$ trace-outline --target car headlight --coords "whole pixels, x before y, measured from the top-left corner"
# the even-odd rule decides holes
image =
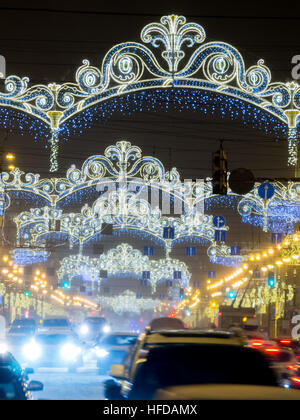
[[[80,347],[77,346],[71,343],[68,343],[64,345],[61,350],[61,356],[66,360],[73,360],[77,358],[81,351]]]
[[[105,333],[109,333],[111,329],[109,325],[106,325],[104,326],[102,331]]]
[[[0,354],[3,354],[8,352],[9,350],[8,345],[5,343],[0,343]]]
[[[23,353],[26,358],[27,359],[32,361],[36,360],[40,357],[41,353],[41,346],[34,341],[31,342],[26,344],[25,344],[23,348]]]
[[[87,325],[86,326],[85,324],[81,326],[80,329],[80,333],[83,335],[87,335],[89,333],[89,329]]]
[[[103,358],[107,356],[108,356],[109,352],[108,353],[105,349],[101,348],[96,348],[95,350],[96,354],[99,358]]]

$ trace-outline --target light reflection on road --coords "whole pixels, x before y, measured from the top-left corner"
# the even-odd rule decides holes
[[[35,399],[66,400],[104,400],[103,389],[103,383],[108,377],[99,375],[96,368],[92,367],[82,367],[75,373],[70,373],[64,368],[43,368],[35,369],[35,373],[30,376],[30,380],[34,380],[41,381],[44,385],[44,390],[39,392],[34,392],[33,395]]]

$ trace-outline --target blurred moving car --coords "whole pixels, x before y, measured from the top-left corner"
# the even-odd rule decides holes
[[[278,338],[274,339],[271,340],[274,340],[280,348],[291,348],[295,355],[296,359],[298,359],[300,362],[300,343],[298,340],[294,340],[289,338]]]
[[[23,354],[26,361],[35,367],[67,367],[70,372],[76,372],[77,369],[83,365],[83,348],[77,336],[71,333],[55,333],[49,332],[47,333],[37,334],[34,338],[28,341],[23,347]]]
[[[149,349],[156,347],[162,347],[169,344],[182,344],[201,343],[222,344],[243,345],[245,344],[245,340],[237,335],[233,332],[208,330],[207,331],[197,330],[188,330],[179,330],[175,331],[171,330],[153,331],[147,331],[139,336],[136,344],[128,356],[125,361],[125,367],[130,377],[134,374],[135,366],[138,360],[145,357]]]
[[[268,361],[270,365],[274,370],[278,378],[278,381],[281,386],[288,388],[293,388],[300,389],[300,365],[297,359],[291,348],[282,348],[275,346],[270,346],[260,350],[264,356]]]
[[[110,334],[101,338],[96,345],[94,349],[97,357],[97,364],[98,370],[100,374],[108,374],[112,364],[123,364],[131,348],[136,342],[137,338],[137,334],[131,333],[123,333],[122,332],[118,333]]]
[[[127,395],[130,391],[135,375],[137,367],[139,364],[140,360],[145,361],[150,350],[157,348],[163,348],[167,346],[171,346],[181,344],[187,345],[198,344],[225,345],[240,346],[245,345],[245,340],[233,332],[208,330],[189,330],[188,329],[175,331],[170,330],[162,331],[147,331],[139,336],[135,344],[132,348],[125,360],[122,370],[121,391],[122,395]],[[222,358],[220,353],[218,357]],[[108,385],[106,389],[111,388]]]
[[[79,337],[83,340],[86,341],[98,341],[104,335],[109,333],[111,329],[106,319],[102,317],[86,317],[83,322],[79,325],[78,332]]]
[[[167,390],[173,387],[179,387],[184,389],[193,385],[198,391],[193,392],[192,399],[201,399],[201,385],[241,385],[267,387],[278,387],[276,376],[261,353],[249,348],[239,345],[207,343],[191,344],[171,344],[161,347],[156,347],[149,350],[147,357],[138,361],[130,390],[128,394],[128,400],[151,400],[156,398],[159,390]],[[113,365],[110,372],[121,378],[122,372],[118,365]],[[185,391],[185,399],[191,399],[190,395]],[[215,400],[222,396],[215,393]],[[124,398],[120,390],[120,399]]]
[[[28,382],[25,376],[14,371],[8,367],[0,367],[0,400],[28,400],[33,399],[31,392],[34,391],[43,391],[43,385],[41,382],[35,381]]]
[[[184,329],[184,325],[183,321],[177,318],[165,317],[160,317],[162,318],[157,318],[153,319],[150,323],[150,331],[169,330],[179,330]]]

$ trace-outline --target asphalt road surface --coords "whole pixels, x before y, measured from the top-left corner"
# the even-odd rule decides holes
[[[32,393],[35,399],[58,400],[104,400],[103,389],[103,382],[109,377],[105,376],[100,376],[97,372],[96,368],[90,367],[82,367],[75,373],[69,373],[65,368],[42,368],[36,369],[34,374],[30,375],[30,379],[40,381],[44,384],[44,390]]]

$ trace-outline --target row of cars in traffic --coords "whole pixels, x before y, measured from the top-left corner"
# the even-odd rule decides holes
[[[46,320],[37,328],[27,320],[22,322],[16,321],[8,331],[5,341],[0,342],[0,399],[32,399],[32,391],[42,390],[43,386],[39,381],[29,381],[29,376],[37,367],[67,367],[70,372],[75,372],[88,359],[95,359],[99,375],[111,375],[104,382],[105,398],[111,400],[152,400],[165,399],[169,400],[192,399],[300,399],[300,346],[300,342],[288,339],[271,339],[257,332],[234,328],[229,331],[186,329],[181,321],[175,318],[161,318],[153,320],[143,333],[139,335],[131,332],[109,332],[109,326],[105,319],[96,317],[83,322],[74,328],[61,319]]]

